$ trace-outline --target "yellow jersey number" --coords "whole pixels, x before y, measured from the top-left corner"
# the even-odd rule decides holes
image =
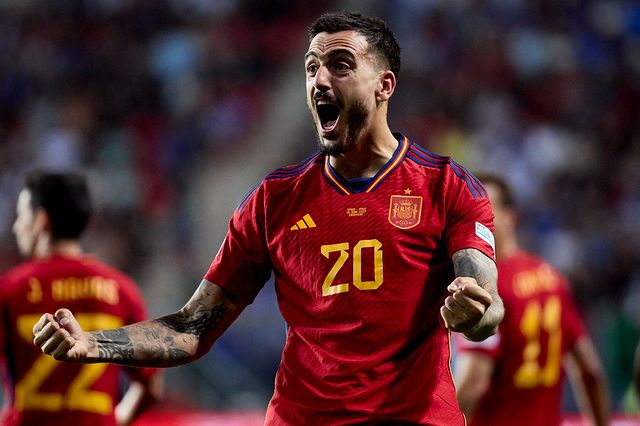
[[[352,284],[360,290],[375,290],[383,283],[383,255],[381,242],[376,239],[360,240],[350,251],[350,246],[348,242],[326,245],[321,246],[321,252],[323,256],[329,259],[332,253],[340,253],[323,282],[322,289],[322,296],[328,296],[349,291],[350,283],[334,283],[339,272],[351,257],[353,270],[352,277]],[[362,280],[362,263],[363,249],[367,248],[372,249],[374,271],[373,280]]]
[[[538,301],[531,301],[526,306],[520,324],[520,330],[526,339],[526,343],[523,352],[523,362],[514,376],[514,385],[519,388],[532,388],[538,386],[550,387],[558,382],[560,375],[562,356],[561,350],[562,342],[561,317],[561,304],[559,296],[552,296],[542,303]],[[547,348],[546,361],[544,365],[540,366],[541,350],[540,333],[543,329],[547,334]]]
[[[113,411],[113,399],[108,393],[90,390],[91,386],[99,379],[107,368],[109,364],[88,364],[81,367],[77,376],[69,379],[69,385],[65,393],[41,392],[40,387],[52,373],[60,363],[50,356],[42,354],[34,361],[31,368],[16,385],[15,396],[15,406],[20,410],[35,409],[49,411],[59,411],[64,409],[85,411],[105,415]],[[83,329],[90,330],[116,328],[123,325],[122,319],[109,314],[80,313],[75,315]],[[17,317],[17,324],[19,335],[28,342],[32,342],[32,326],[41,318],[39,314],[30,314]]]

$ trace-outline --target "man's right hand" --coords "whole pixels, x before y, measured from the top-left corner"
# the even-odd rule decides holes
[[[43,353],[53,356],[56,360],[72,362],[80,362],[85,361],[91,351],[95,349],[96,344],[90,333],[83,331],[79,324],[69,309],[60,309],[53,314],[47,313],[43,315],[33,328],[34,340],[34,344],[40,348]]]

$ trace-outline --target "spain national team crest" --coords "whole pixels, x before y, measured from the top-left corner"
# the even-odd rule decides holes
[[[401,229],[407,229],[415,227],[420,223],[422,206],[422,196],[392,195],[390,199],[389,217],[389,222],[393,225]]]

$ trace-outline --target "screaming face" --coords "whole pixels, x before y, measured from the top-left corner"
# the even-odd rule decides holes
[[[306,56],[307,94],[308,105],[315,123],[321,152],[336,156],[347,151],[358,143],[370,120],[371,112],[375,105],[374,95],[377,73],[373,62],[367,54],[367,42],[365,37],[354,31],[344,31],[332,34],[320,33],[312,41]]]

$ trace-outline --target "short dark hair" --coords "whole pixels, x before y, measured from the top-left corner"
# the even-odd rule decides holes
[[[342,31],[355,31],[365,36],[370,50],[374,52],[376,56],[384,60],[389,68],[397,77],[401,66],[400,53],[401,49],[396,39],[394,34],[383,19],[375,17],[368,17],[356,12],[343,12],[332,12],[326,13],[317,18],[309,28],[308,32],[310,41],[319,33],[326,32],[331,34]]]
[[[478,179],[485,185],[494,185],[499,190],[499,194],[500,202],[504,207],[516,209],[516,205],[512,190],[509,185],[505,179],[495,174],[491,173],[474,173],[474,176]]]
[[[33,209],[42,208],[46,211],[51,222],[51,232],[53,240],[70,239],[78,239],[88,224],[91,212],[91,202],[86,177],[80,174],[68,172],[55,172],[38,169],[27,173],[25,179],[25,187],[31,195],[31,204]]]

